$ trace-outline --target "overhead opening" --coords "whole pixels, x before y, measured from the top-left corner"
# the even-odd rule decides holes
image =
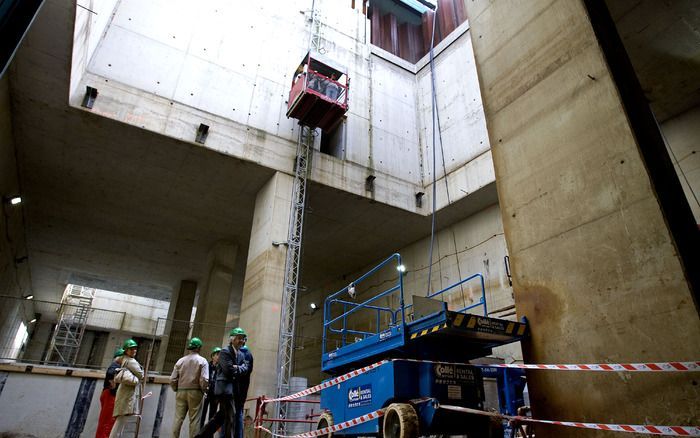
[[[466,13],[463,0],[377,0],[372,2],[370,10],[371,30],[371,43],[385,50],[410,62],[415,63],[429,52],[431,43],[434,12],[437,3],[437,13],[434,45],[436,45],[466,20]]]
[[[346,124],[344,120],[332,129],[328,131],[322,131],[321,137],[320,152],[333,156],[340,159],[344,159],[345,155],[345,134]]]
[[[32,300],[35,312],[41,316],[32,338],[42,346],[35,345],[29,357],[23,357],[24,362],[39,361],[46,364],[64,366],[103,367],[111,361],[112,354],[128,337],[136,340],[139,345],[137,360],[145,360],[150,351],[157,353],[168,313],[169,303],[165,301],[122,293],[69,284],[66,288],[60,302]]]

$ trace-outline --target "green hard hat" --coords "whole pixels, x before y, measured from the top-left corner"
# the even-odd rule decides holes
[[[236,327],[230,331],[230,336],[247,336],[246,332],[240,327]]]
[[[113,358],[115,358],[124,355],[124,351],[125,352],[123,348],[117,348],[114,353]]]
[[[201,348],[203,344],[201,340],[197,337],[193,337],[188,343],[188,345],[187,349],[190,350]]]
[[[127,339],[124,343],[122,348],[125,350],[136,347],[139,345],[132,339]]]
[[[213,355],[218,353],[223,349],[220,347],[215,347],[214,349],[213,347],[211,354]]]

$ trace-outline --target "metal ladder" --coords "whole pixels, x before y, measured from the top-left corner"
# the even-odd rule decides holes
[[[74,365],[78,355],[88,319],[91,307],[95,294],[95,289],[72,285],[68,285],[64,292],[61,304],[58,311],[58,319],[44,361],[51,364],[66,365]]]
[[[278,372],[277,389],[277,397],[288,395],[290,380],[292,376],[296,307],[297,295],[300,283],[302,238],[306,196],[306,191],[310,157],[315,135],[315,129],[302,125],[299,134],[295,167],[295,178],[293,187],[285,266],[284,285],[282,300],[277,365]],[[287,403],[278,403],[277,417],[282,419],[287,417]],[[284,422],[279,422],[278,427],[278,433],[284,433],[286,428]]]

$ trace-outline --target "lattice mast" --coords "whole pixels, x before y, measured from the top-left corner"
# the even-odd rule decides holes
[[[307,181],[311,151],[315,135],[315,129],[301,125],[297,149],[295,176],[293,188],[290,219],[288,234],[284,281],[284,287],[282,300],[277,370],[278,368],[277,397],[288,395],[290,380],[292,376],[297,295],[300,284],[302,240],[306,195]],[[278,418],[287,418],[287,403],[278,403]],[[279,429],[283,432],[285,428],[284,423],[279,423]]]

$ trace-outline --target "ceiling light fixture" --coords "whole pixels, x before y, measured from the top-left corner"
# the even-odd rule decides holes
[[[34,297],[35,296],[31,294],[26,296],[25,295],[24,299],[29,300],[33,299]]]
[[[396,270],[402,273],[406,272],[406,268],[405,265],[401,264],[402,265],[398,265],[396,269],[398,269]]]
[[[10,195],[12,196],[7,196],[3,197],[3,202],[7,203],[14,206],[22,203],[22,199],[20,195]]]

